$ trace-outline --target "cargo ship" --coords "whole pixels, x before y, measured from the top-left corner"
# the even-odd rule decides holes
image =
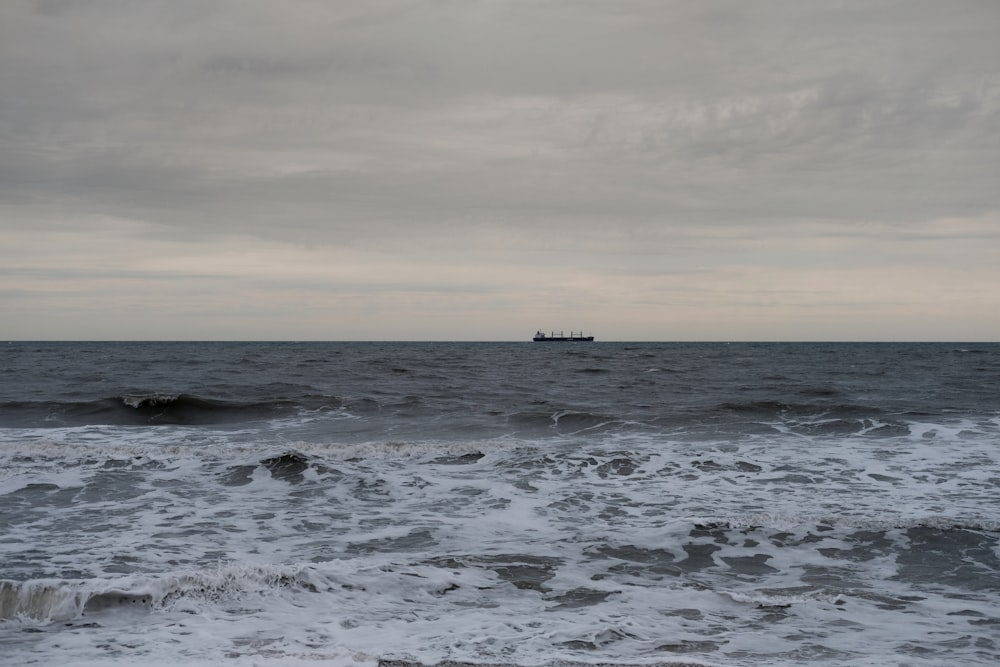
[[[557,335],[554,331],[547,335],[539,329],[533,337],[533,342],[589,342],[594,340],[594,336],[584,336],[582,332],[575,332],[571,331],[567,337],[562,331]]]

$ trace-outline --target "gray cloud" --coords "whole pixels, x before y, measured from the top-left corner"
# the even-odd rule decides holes
[[[622,337],[670,336],[631,306],[634,295],[709,289],[718,299],[767,273],[807,285],[812,271],[873,267],[911,279],[913,266],[932,266],[958,293],[965,280],[1000,280],[996,272],[1000,155],[999,9],[993,2],[644,2],[457,2],[439,1],[320,2],[96,0],[60,2],[17,0],[0,5],[0,225],[16,267],[39,270],[5,287],[10,308],[24,308],[58,256],[83,275],[108,258],[96,245],[75,243],[103,219],[117,221],[102,239],[122,252],[164,262],[166,274],[195,283],[220,253],[307,253],[286,261],[314,268],[311,277],[271,264],[270,284],[292,291],[326,283],[333,295],[345,284],[391,303],[409,285],[429,285],[439,312],[450,312],[446,294],[471,290],[503,297],[506,321],[532,317],[540,303],[586,311],[586,294],[621,306]],[[233,299],[256,283],[252,269],[225,261],[230,273],[225,291]],[[773,338],[802,303],[775,297]],[[710,336],[716,305],[706,298],[704,325],[689,336]],[[843,293],[815,293],[833,305],[858,298],[844,280]],[[518,281],[521,274],[551,286],[543,298]],[[116,275],[119,284],[141,280],[131,265]],[[323,274],[330,261],[353,267],[350,274]],[[226,337],[222,314],[204,335]],[[56,229],[64,246],[35,238]],[[191,303],[192,312],[212,310],[208,298]],[[482,266],[480,279],[470,280],[464,266]],[[865,337],[861,321],[843,336]],[[56,300],[55,292],[38,289],[34,298]],[[984,305],[978,296],[962,307],[971,311]]]

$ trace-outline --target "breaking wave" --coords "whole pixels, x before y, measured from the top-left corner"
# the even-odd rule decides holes
[[[39,402],[19,401],[0,404],[0,414],[9,425],[42,425],[50,427],[97,425],[128,426],[169,425],[200,425],[227,424],[262,420],[291,415],[303,410],[340,409],[344,403],[336,397],[314,396],[296,400],[285,398],[239,401],[208,398],[184,393],[176,394],[153,392],[117,395],[91,401],[69,402]]]
[[[258,594],[283,588],[296,587],[315,591],[302,567],[254,567],[236,564],[221,564],[215,571],[156,575],[139,575],[112,580],[100,579],[69,581],[46,579],[23,581],[0,580],[0,621],[21,620],[47,623],[68,621],[93,613],[118,609],[147,610],[166,607],[182,599],[198,599],[214,602],[236,599],[251,593]]]

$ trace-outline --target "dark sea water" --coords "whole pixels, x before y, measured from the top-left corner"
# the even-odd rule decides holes
[[[451,661],[531,666],[558,663],[929,666],[1000,664],[1000,344],[274,343],[13,343],[0,347],[0,661],[12,665],[364,665]]]

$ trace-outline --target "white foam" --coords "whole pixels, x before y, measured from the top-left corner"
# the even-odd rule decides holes
[[[0,628],[10,660],[89,664],[305,664],[319,661],[371,667],[379,656],[434,662],[447,659],[537,665],[562,660],[650,663],[692,658],[712,664],[793,665],[825,655],[829,664],[919,664],[919,650],[946,645],[950,661],[988,665],[997,651],[976,648],[975,639],[988,638],[996,612],[996,591],[963,589],[946,579],[925,587],[900,576],[910,528],[997,532],[995,431],[936,425],[900,437],[820,439],[760,436],[693,443],[644,434],[583,439],[388,442],[276,441],[264,431],[201,431],[176,427],[59,429],[0,433],[0,494],[28,493],[25,512],[9,514],[2,551],[5,577],[15,579],[18,606]],[[285,473],[264,463],[292,450]],[[87,600],[107,593],[106,607],[86,611]],[[129,602],[149,595],[148,609]]]

